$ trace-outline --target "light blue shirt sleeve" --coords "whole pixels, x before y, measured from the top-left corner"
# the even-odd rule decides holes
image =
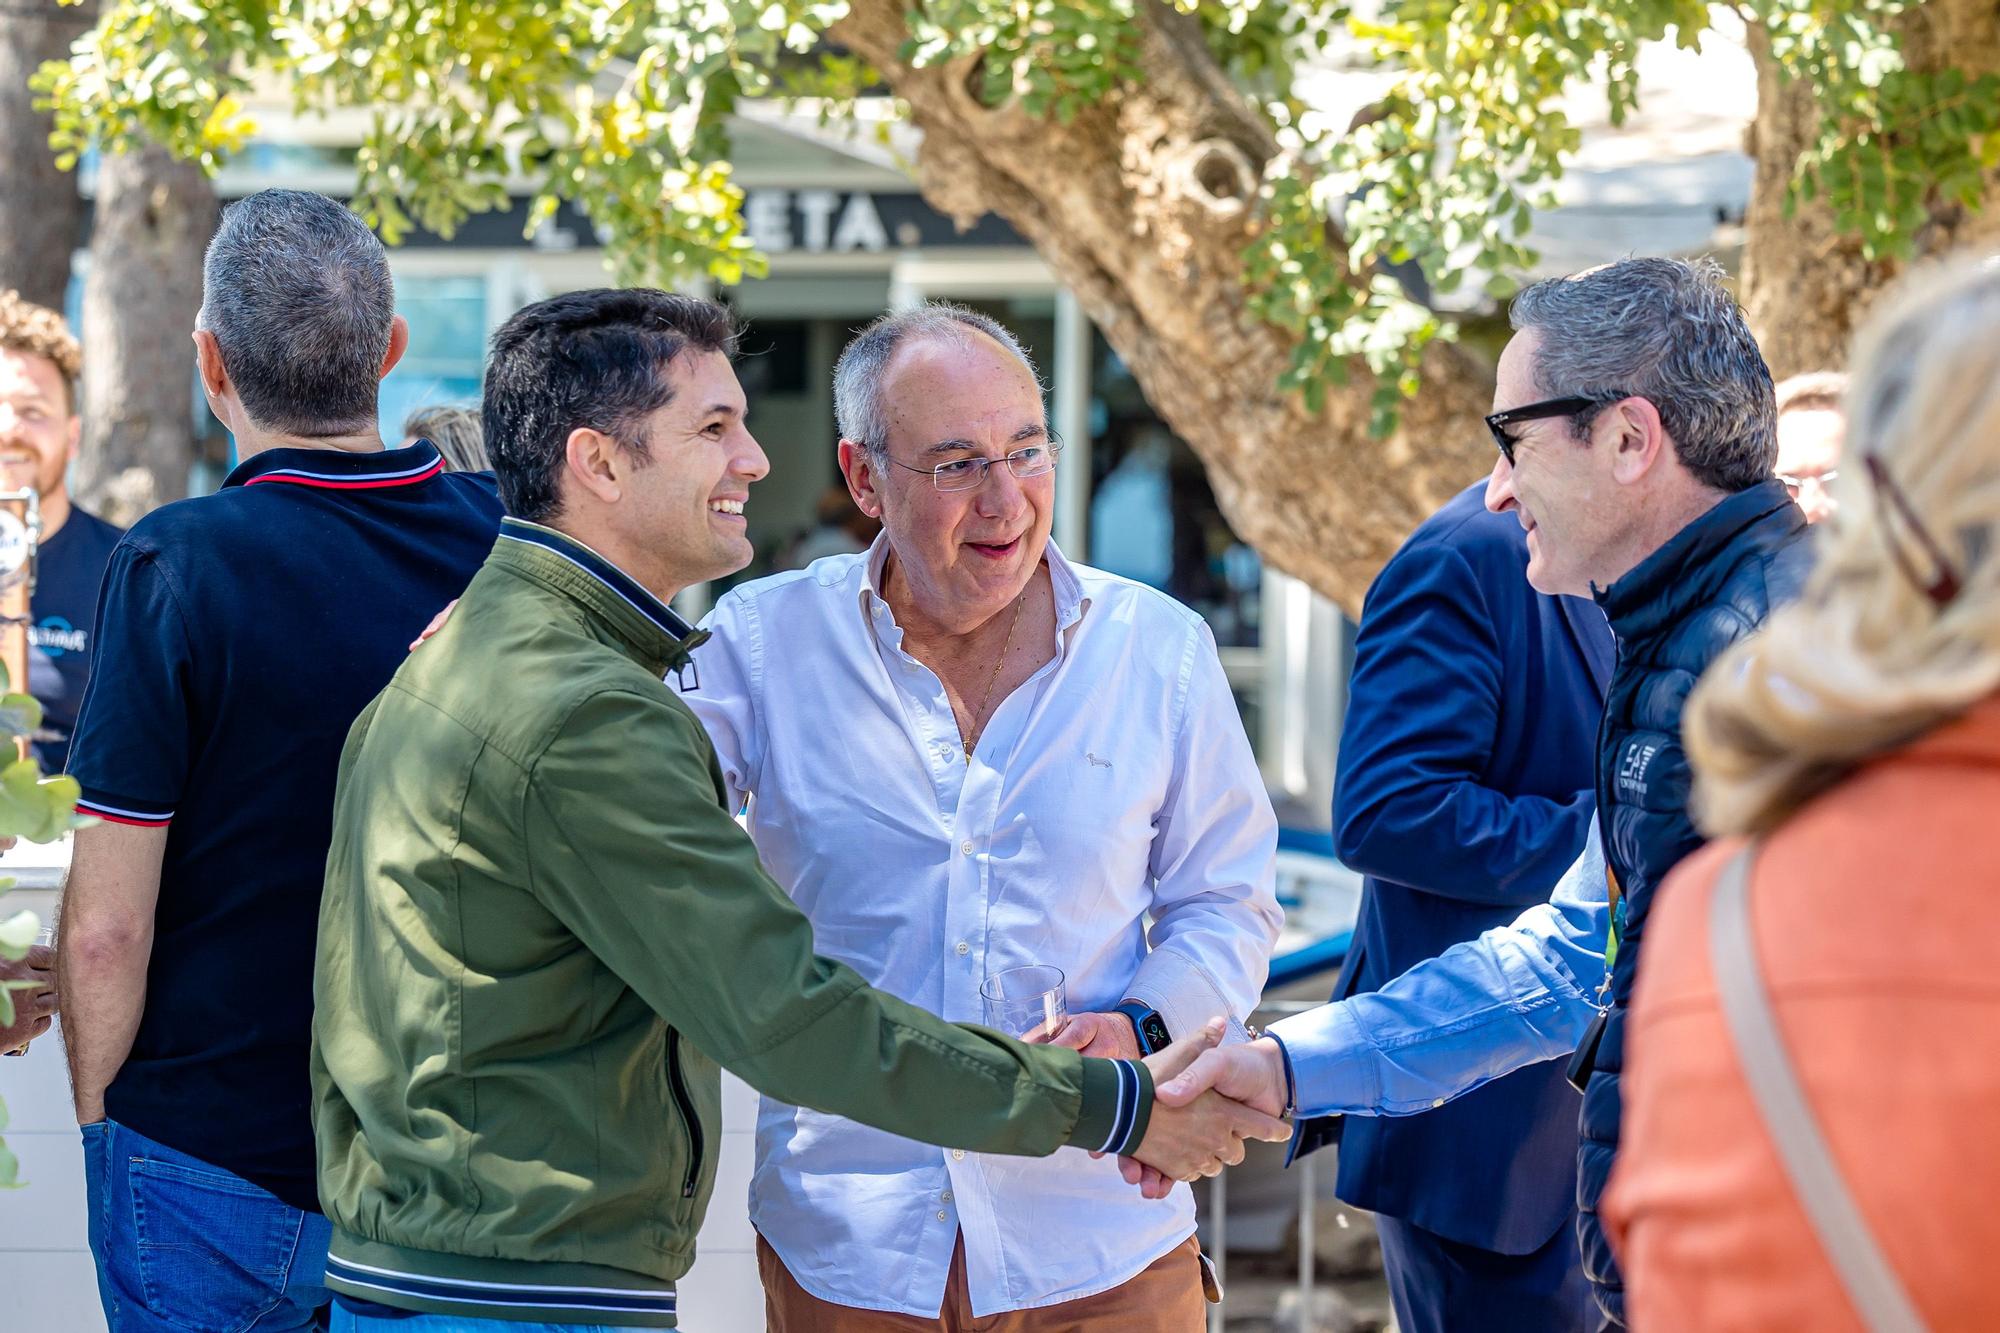
[[[1583,852],[1558,883],[1548,901],[1524,911],[1511,925],[1494,928],[1410,969],[1381,989],[1299,1014],[1270,1025],[1290,1059],[1299,1117],[1335,1114],[1398,1115],[1428,1110],[1527,1065],[1571,1054],[1595,1013],[1593,997],[1602,980],[1610,911],[1602,845],[1594,819]]]

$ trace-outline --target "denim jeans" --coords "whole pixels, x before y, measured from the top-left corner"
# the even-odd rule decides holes
[[[531,1323],[465,1316],[412,1313],[391,1317],[379,1317],[357,1314],[337,1304],[333,1313],[332,1333],[628,1333],[608,1325],[535,1322]]]
[[[100,1295],[111,1333],[268,1333],[325,1328],[330,1294],[323,1284],[330,1225],[323,1216],[293,1208],[260,1187],[108,1120],[83,1127],[89,1240],[96,1261]]]

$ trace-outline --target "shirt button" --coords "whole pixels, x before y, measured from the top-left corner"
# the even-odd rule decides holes
[[[1441,1098],[1433,1100],[1433,1108],[1440,1108],[1445,1105],[1445,1099]]]
[[[969,952],[969,943],[963,941],[956,943],[955,952],[961,956],[966,956]]]
[[[941,1210],[936,1213],[937,1219],[941,1222],[949,1221],[947,1211]]]
[[[974,850],[974,845],[971,840],[967,840],[961,843],[961,852],[965,855],[969,856],[973,854]]]
[[[952,1160],[963,1160],[966,1154],[964,1150],[953,1149],[951,1153]]]
[[[951,1191],[947,1190],[941,1194],[941,1202],[948,1204],[953,1201],[953,1195]]]

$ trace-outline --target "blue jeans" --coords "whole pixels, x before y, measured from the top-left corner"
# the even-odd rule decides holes
[[[330,1294],[323,1284],[330,1225],[323,1216],[293,1208],[260,1187],[109,1120],[83,1127],[89,1237],[110,1333],[268,1333],[324,1328]]]
[[[333,1314],[332,1333],[627,1333],[608,1325],[534,1323],[450,1315],[411,1313],[394,1317],[379,1317],[356,1314],[337,1304]]]

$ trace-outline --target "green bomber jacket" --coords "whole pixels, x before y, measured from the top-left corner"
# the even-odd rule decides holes
[[[318,939],[312,1078],[321,1204],[334,1226],[327,1285],[346,1299],[408,1310],[556,1322],[673,1327],[675,1281],[687,1271],[713,1182],[720,1123],[720,1065],[769,1095],[943,1146],[1037,1156],[1067,1145],[1128,1152],[1144,1137],[1153,1090],[1145,1066],[1022,1044],[983,1028],[953,1024],[867,986],[850,968],[816,956],[809,922],[766,873],[730,811],[715,755],[699,722],[662,679],[698,640],[681,619],[606,559],[554,529],[510,519],[445,629],[410,657],[352,727],[341,761]]]

